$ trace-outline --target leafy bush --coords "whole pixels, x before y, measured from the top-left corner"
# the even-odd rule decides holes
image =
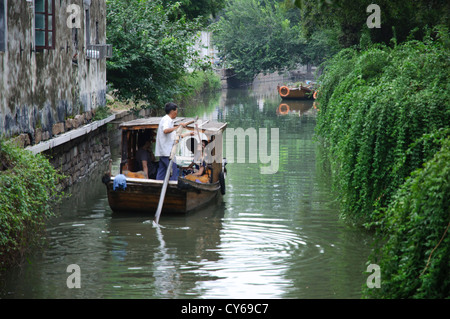
[[[106,106],[101,106],[97,108],[95,112],[95,116],[93,118],[94,122],[95,121],[101,120],[106,118],[112,114],[111,110]]]
[[[196,70],[182,78],[182,80],[185,84],[190,90],[184,94],[188,97],[197,94],[215,91],[221,88],[221,84],[220,77],[210,70],[206,71]]]
[[[30,152],[19,148],[9,143],[0,141],[0,160],[1,164],[0,171],[0,268],[4,268],[20,260],[27,250],[39,242],[38,234],[43,230],[44,222],[48,217],[52,216],[52,204],[58,201],[60,197],[57,187],[59,181],[62,176],[58,174],[48,160],[41,155],[34,155]]]
[[[408,298],[450,298],[450,236],[449,232],[450,217],[450,137],[443,141],[441,150],[420,169],[416,170],[396,194],[392,204],[386,212],[384,221],[378,231],[383,243],[381,252],[374,255],[380,258],[379,264],[381,271],[381,289],[367,289],[364,294],[369,297]]]
[[[449,40],[427,38],[424,42],[410,41],[392,48],[380,45],[374,46],[366,50],[344,49],[326,64],[317,101],[320,109],[317,128],[317,134],[328,150],[336,188],[342,196],[342,216],[352,221],[369,225],[376,225],[383,217],[382,208],[387,207],[393,195],[415,169],[419,168],[437,152],[440,146],[424,136],[449,127],[450,119],[450,93],[449,70],[450,52],[444,43]]]

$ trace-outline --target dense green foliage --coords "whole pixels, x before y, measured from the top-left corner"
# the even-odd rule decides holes
[[[424,134],[430,134],[440,129],[449,127],[450,115],[449,51],[444,40],[434,41],[429,38],[426,42],[411,41],[393,48],[376,46],[363,51],[348,49],[342,51],[327,63],[324,75],[321,79],[321,87],[318,97],[320,111],[318,121],[317,130],[328,150],[337,189],[342,193],[342,208],[344,216],[354,221],[364,223],[377,221],[380,217],[373,212],[388,205],[392,196],[410,174],[433,156],[439,147],[433,140],[423,138]]]
[[[224,61],[224,67],[233,67],[239,79],[250,82],[257,74],[293,69],[302,64],[309,64],[318,65],[338,51],[340,47],[337,41],[337,36],[334,29],[318,29],[314,31],[313,40],[307,41],[303,34],[302,26],[300,22],[300,10],[288,1],[282,2],[274,0],[228,0],[219,21],[213,25],[214,44],[219,49],[219,53]]]
[[[298,64],[311,64],[318,65],[335,54],[341,49],[359,45],[361,40],[388,45],[393,37],[399,43],[412,39],[422,40],[426,33],[426,28],[438,25],[450,26],[450,3],[444,0],[430,1],[423,0],[417,1],[404,0],[398,1],[381,0],[376,2],[380,10],[380,28],[368,28],[367,22],[373,11],[366,9],[374,2],[370,0],[289,0],[280,1],[272,0],[228,0],[219,21],[215,24],[214,41],[225,63],[225,67],[233,67],[241,80],[252,80],[258,73],[278,71],[293,68]]]
[[[43,230],[44,222],[48,217],[52,216],[52,205],[59,200],[60,196],[57,187],[59,181],[61,177],[46,158],[40,155],[34,155],[30,152],[16,147],[10,143],[0,141],[0,259],[0,269],[8,266],[15,262],[19,262],[26,251],[39,242],[40,238],[35,235]]]
[[[189,93],[187,93],[181,96],[175,96],[176,101],[184,100],[203,93],[207,93],[221,89],[221,84],[220,77],[211,70],[201,71],[203,70],[196,70],[182,78],[182,81],[184,81],[189,89]]]
[[[95,114],[93,118],[93,121],[96,121],[101,120],[106,118],[112,114],[112,111],[106,106],[100,106],[95,110]]]
[[[386,212],[383,224],[379,229],[380,235],[386,236],[377,262],[380,266],[382,283],[380,289],[369,289],[365,291],[366,296],[384,298],[450,298],[450,236],[449,232],[450,217],[450,138],[441,141],[442,147],[431,160],[425,163],[424,167],[416,170],[395,195],[392,204]]]
[[[197,55],[191,48],[194,44],[195,38],[200,25],[196,20],[192,21],[184,18],[174,20],[170,17],[177,13],[179,4],[171,5],[165,5],[159,0],[150,1],[132,0],[107,0],[107,41],[113,45],[113,57],[107,61],[107,80],[116,89],[121,97],[126,98],[142,99],[153,105],[163,105],[175,95],[182,94],[189,89],[181,79],[188,73],[186,66],[191,63],[195,66],[194,60]]]
[[[446,0],[437,0],[433,1],[425,0],[399,0],[395,1],[387,0],[284,0],[296,4],[301,10],[301,20],[302,32],[308,40],[314,41],[316,32],[323,30],[334,30],[341,47],[350,47],[359,43],[362,34],[368,34],[372,42],[388,44],[394,36],[399,43],[407,40],[411,35],[411,31],[415,30],[413,35],[415,39],[422,39],[426,33],[425,28],[443,24],[450,28],[450,2]],[[373,11],[367,12],[367,8],[371,3],[376,3],[380,9],[381,27],[368,29],[366,21]]]
[[[438,37],[427,36],[423,41],[412,40],[392,47],[365,43],[366,49],[344,49],[332,59],[326,63],[317,100],[319,110],[317,133],[326,150],[333,177],[333,184],[340,196],[342,216],[349,221],[375,228],[378,240],[378,247],[371,259],[381,267],[381,289],[365,289],[365,295],[369,297],[386,298],[448,298],[450,289],[449,270],[450,250],[448,230],[450,215],[450,71],[450,56],[448,32],[442,27]]]
[[[202,24],[207,24],[210,18],[215,18],[224,5],[225,0],[166,0],[163,2],[170,5],[174,5],[177,1],[180,3],[177,15],[174,18],[178,19],[183,16],[186,16],[188,20],[193,20],[199,18]]]
[[[214,27],[214,43],[226,63],[227,68],[232,66],[241,80],[251,80],[261,72],[273,72],[288,67],[292,67],[301,62],[301,54],[304,43],[300,36],[300,30],[298,24],[292,24],[283,9],[277,2],[269,0],[235,0],[227,2],[224,12]]]

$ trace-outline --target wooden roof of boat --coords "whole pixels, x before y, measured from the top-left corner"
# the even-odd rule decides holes
[[[157,129],[162,118],[163,117],[150,117],[148,118],[143,118],[130,121],[120,124],[120,127],[124,130],[130,130],[153,129]],[[227,127],[227,123],[213,121],[207,120],[199,120],[199,129],[206,131],[215,132],[222,131]],[[195,118],[187,117],[178,117],[174,119],[174,127],[178,126],[180,122],[181,123],[195,120]],[[186,127],[194,129],[195,122]]]

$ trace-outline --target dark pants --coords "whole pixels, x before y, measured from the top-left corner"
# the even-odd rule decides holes
[[[157,175],[156,178],[158,180],[164,180],[169,163],[170,162],[169,157],[160,157]],[[175,162],[173,162],[172,165],[172,175],[169,180],[178,180],[178,170],[177,166]]]

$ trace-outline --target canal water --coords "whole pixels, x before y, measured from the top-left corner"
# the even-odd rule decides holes
[[[259,150],[255,160],[250,160],[250,146],[258,142],[249,138],[239,143],[247,144],[247,154],[238,161],[238,145],[234,151],[236,158],[227,158],[226,194],[206,208],[183,216],[171,216],[162,214],[159,228],[151,225],[152,216],[113,214],[108,205],[105,188],[100,179],[107,166],[102,164],[91,177],[77,184],[67,192],[71,195],[56,209],[58,216],[48,223],[47,248],[29,257],[24,265],[8,272],[0,282],[0,298],[263,298],[360,298],[362,289],[369,275],[366,270],[371,249],[371,236],[360,229],[353,228],[339,219],[339,208],[330,186],[330,177],[320,163],[320,150],[314,142],[314,129],[318,110],[311,101],[295,102],[282,102],[276,91],[277,82],[259,82],[246,89],[231,89],[204,97],[181,110],[181,114],[228,122],[228,129],[255,129],[257,141],[264,140],[259,128],[267,128],[267,156],[276,145],[277,158],[271,158],[272,174],[262,170],[270,164]],[[80,272],[80,288],[68,288],[69,265],[78,265]],[[113,169],[117,169],[119,158],[119,135],[111,132]]]

